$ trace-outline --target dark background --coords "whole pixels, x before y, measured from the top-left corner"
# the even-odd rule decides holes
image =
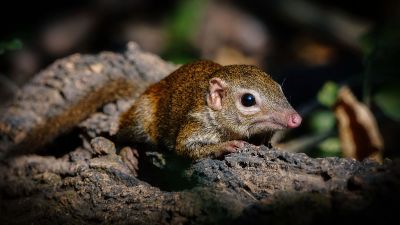
[[[2,1],[0,17],[1,28],[0,43],[0,103],[3,107],[20,88],[35,74],[57,59],[76,53],[96,54],[101,51],[123,52],[128,41],[137,41],[142,48],[175,63],[182,63],[201,58],[211,59],[223,63],[249,63],[259,65],[279,82],[290,102],[305,118],[303,125],[285,137],[285,141],[301,140],[305,137],[324,137],[304,146],[296,145],[293,151],[302,151],[313,156],[341,156],[341,151],[335,119],[330,105],[320,101],[317,95],[334,96],[341,85],[348,85],[360,101],[369,106],[375,116],[385,144],[384,157],[395,157],[399,155],[397,138],[400,130],[399,81],[400,65],[400,29],[399,25],[400,9],[399,1],[339,1],[317,0],[215,1],[188,0],[184,1],[126,0],[121,1],[103,0],[74,1],[70,0],[52,1],[17,1]],[[334,90],[324,90],[328,81]]]

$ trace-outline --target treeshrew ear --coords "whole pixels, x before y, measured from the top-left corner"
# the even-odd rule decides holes
[[[225,90],[227,86],[227,85],[222,79],[218,78],[211,78],[209,82],[209,92],[207,96],[207,102],[208,106],[214,110],[221,110],[222,108],[222,99],[225,95]]]

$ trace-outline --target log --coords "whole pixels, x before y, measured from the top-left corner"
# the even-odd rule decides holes
[[[135,43],[130,43],[125,53],[121,54],[106,52],[96,55],[86,55],[76,54],[57,61],[38,74],[27,84],[20,91],[10,105],[1,112],[0,117],[0,159],[10,154],[26,153],[27,149],[34,151],[52,140],[60,134],[68,131],[104,104],[122,98],[128,98],[133,99],[145,90],[147,86],[158,81],[177,67],[168,63],[156,56],[142,51]],[[112,86],[120,86],[120,90],[112,95],[108,92],[113,90]]]
[[[351,224],[362,221],[369,222],[389,221],[395,219],[396,207],[399,201],[400,175],[399,161],[387,161],[382,165],[369,161],[360,162],[355,160],[335,158],[314,159],[300,153],[291,153],[264,147],[257,149],[248,146],[240,152],[228,155],[223,160],[203,159],[195,162],[182,171],[185,175],[179,179],[190,181],[192,186],[181,189],[175,178],[178,174],[169,171],[170,187],[175,185],[176,190],[167,190],[162,185],[157,187],[132,175],[115,152],[94,157],[84,149],[80,148],[60,158],[34,155],[17,157],[0,166],[0,220],[2,224],[236,224],[298,224],[336,224],[340,223]]]

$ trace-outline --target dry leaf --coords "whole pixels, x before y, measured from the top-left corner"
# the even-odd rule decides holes
[[[334,110],[338,123],[339,135],[343,154],[345,157],[349,157],[361,160],[365,158],[372,158],[380,162],[382,161],[382,153],[384,146],[382,137],[380,133],[374,116],[366,105],[358,101],[351,91],[348,87],[344,87],[339,90],[336,104],[335,105]]]

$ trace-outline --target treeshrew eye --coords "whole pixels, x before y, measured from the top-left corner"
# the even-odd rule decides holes
[[[241,97],[241,101],[242,105],[246,107],[250,107],[256,104],[256,101],[254,95],[250,94],[251,93],[247,93],[245,94]]]

